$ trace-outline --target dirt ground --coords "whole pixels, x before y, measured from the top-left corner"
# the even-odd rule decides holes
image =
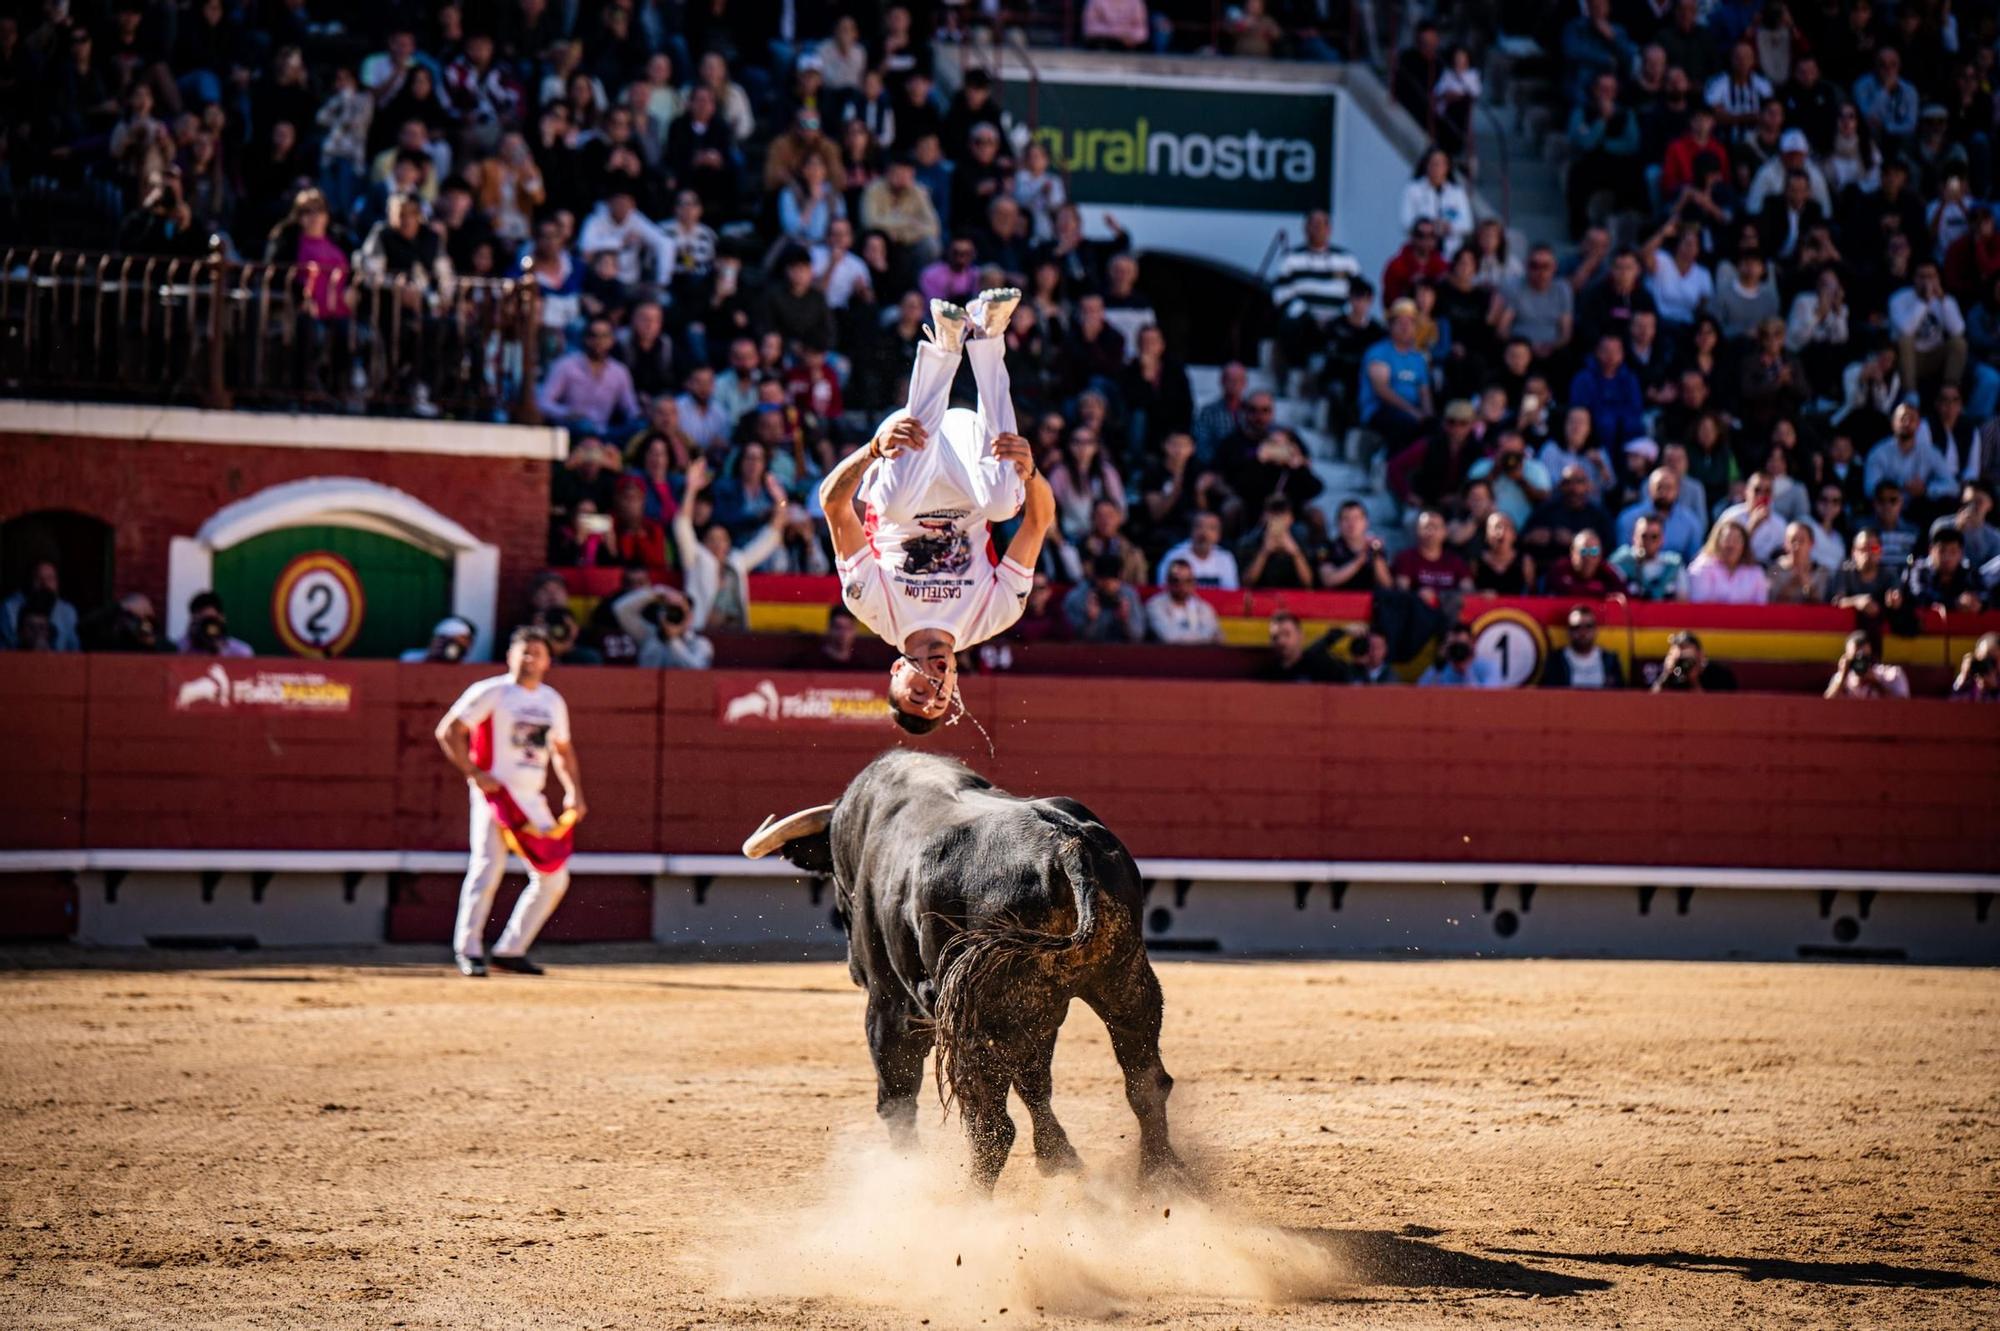
[[[673,964],[646,953],[548,949],[548,977],[464,980],[411,950],[237,960],[0,953],[0,1324],[10,1327],[586,1328],[1152,1325],[1425,1328],[1451,1325],[1992,1327],[2000,1324],[2000,974],[1976,970],[1558,962],[1163,963],[1176,1134],[1206,1184],[1203,1197],[1135,1193],[1131,1126],[1102,1027],[1077,1006],[1057,1056],[1057,1108],[1091,1169],[1083,1182],[1038,1177],[1021,1142],[994,1202],[957,1195],[957,1130],[926,1112],[924,1158],[899,1162],[880,1145],[857,993],[836,964]]]

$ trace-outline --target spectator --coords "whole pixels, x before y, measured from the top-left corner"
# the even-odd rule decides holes
[[[1271,299],[1279,320],[1278,335],[1281,347],[1289,363],[1301,366],[1328,347],[1330,326],[1345,313],[1354,281],[1360,278],[1360,267],[1351,254],[1331,242],[1331,218],[1325,210],[1315,209],[1304,217],[1304,246],[1285,251],[1272,277]]]
[[[1057,505],[1060,527],[1067,539],[1073,542],[1080,541],[1089,530],[1092,510],[1099,499],[1108,499],[1122,510],[1130,508],[1122,480],[1094,429],[1079,425],[1072,433],[1064,453],[1045,468]]]
[[[1100,643],[1139,642],[1145,635],[1147,621],[1136,591],[1122,579],[1123,561],[1116,555],[1098,556],[1091,566],[1091,580],[1074,587],[1064,602],[1064,614],[1074,635],[1081,641]]]
[[[1593,82],[1602,74],[1619,72],[1631,68],[1636,61],[1637,52],[1623,27],[1613,21],[1611,0],[1585,0],[1581,13],[1569,20],[1562,29],[1560,51],[1567,80],[1567,99],[1574,106],[1588,99]]]
[[[1833,212],[1833,202],[1826,178],[1811,158],[1811,145],[1805,131],[1790,127],[1780,137],[1778,155],[1764,162],[1753,177],[1744,200],[1745,212],[1752,217],[1764,213],[1768,204],[1784,195],[1792,176],[1801,175],[1805,178],[1806,197],[1817,210],[1817,217],[1823,221],[1830,220]],[[1765,236],[1766,246],[1774,253],[1788,253],[1790,248],[1781,249],[1773,245],[1768,231]]]
[[[405,663],[440,663],[453,664],[467,659],[476,637],[474,626],[461,616],[451,615],[442,619],[435,625],[428,646],[408,649],[401,653],[399,660]]]
[[[943,258],[927,266],[920,275],[918,287],[926,299],[950,301],[961,305],[970,300],[981,288],[975,244],[968,236],[960,236],[952,240]]]
[[[1974,649],[1963,656],[1959,672],[1952,687],[1951,696],[1953,701],[2000,702],[2000,634],[1986,633],[1979,638]]]
[[[1356,397],[1364,358],[1369,349],[1383,339],[1385,331],[1372,312],[1373,285],[1358,276],[1349,284],[1349,297],[1345,311],[1328,325],[1325,371],[1323,379],[1330,397],[1330,423],[1339,428],[1359,423],[1356,413]]]
[[[1519,526],[1525,524],[1535,507],[1547,499],[1553,487],[1547,470],[1539,460],[1529,456],[1525,440],[1519,430],[1503,430],[1493,454],[1472,464],[1466,473],[1469,480],[1487,479],[1491,482],[1496,506]]]
[[[1569,548],[1572,541],[1582,531],[1608,532],[1614,530],[1611,519],[1593,498],[1590,477],[1583,466],[1573,464],[1562,467],[1556,493],[1534,507],[1528,519],[1522,546],[1538,563],[1549,564]],[[1544,465],[1549,465],[1545,452]]]
[[[715,398],[716,384],[714,371],[709,366],[696,364],[688,373],[681,392],[674,401],[680,424],[688,440],[694,447],[716,455],[728,444],[734,424],[723,405]]]
[[[623,475],[614,485],[611,511],[612,521],[603,557],[595,562],[663,571],[669,563],[665,527],[646,515],[647,487],[639,478]]]
[[[1637,253],[1629,248],[1617,251],[1611,258],[1608,279],[1589,288],[1577,310],[1577,331],[1585,346],[1596,346],[1599,338],[1608,333],[1623,338],[1628,332],[1633,314],[1638,311],[1658,312],[1656,302],[1640,283],[1641,267]]]
[[[1770,564],[1786,547],[1786,522],[1773,505],[1774,480],[1760,471],[1752,475],[1746,484],[1744,501],[1725,508],[1718,514],[1717,525],[1733,523],[1743,528],[1749,541],[1749,557],[1757,563]]]
[[[1910,692],[1907,676],[1900,667],[1877,660],[1874,641],[1866,631],[1856,631],[1848,636],[1834,674],[1824,692],[1825,698],[1909,698]]]
[[[21,588],[0,601],[0,648],[15,649],[21,645],[21,623],[23,615],[34,615],[46,629],[47,649],[59,652],[72,652],[80,650],[78,613],[74,605],[61,597],[59,567],[53,560],[42,559],[32,563]]]
[[[1566,555],[1548,571],[1547,595],[1568,599],[1585,598],[1602,599],[1623,594],[1626,586],[1618,571],[1607,562],[1602,538],[1594,530],[1583,530],[1575,536]]]
[[[1644,206],[1646,196],[1640,157],[1641,142],[1639,120],[1632,110],[1620,103],[1618,75],[1606,69],[1589,80],[1587,97],[1579,101],[1571,112],[1567,128],[1572,154],[1565,185],[1565,196],[1571,237],[1581,236],[1588,224],[1588,205],[1593,195],[1601,191],[1610,192],[1614,208],[1635,211]]]
[[[1055,170],[1046,143],[1032,139],[1023,152],[1013,180],[1012,193],[1030,220],[1033,239],[1038,244],[1047,244],[1055,240],[1055,216],[1067,203],[1066,185],[1060,173]]]
[[[1765,256],[1759,249],[1746,247],[1739,250],[1735,261],[1733,275],[1728,275],[1721,281],[1711,306],[1724,336],[1730,340],[1748,338],[1767,320],[1778,319],[1781,310],[1778,292],[1774,284],[1768,282]]]
[[[1933,522],[1930,533],[1932,540],[1947,526],[1955,528],[1963,540],[1965,563],[1983,574],[1995,559],[2000,559],[2000,533],[1988,521],[1994,506],[1994,496],[1983,481],[1969,480],[1961,487],[1959,508],[1953,513],[1942,515]]]
[[[1397,589],[1416,592],[1434,606],[1443,596],[1472,590],[1471,572],[1463,560],[1445,548],[1446,523],[1443,515],[1435,509],[1425,509],[1417,519],[1415,544],[1397,555],[1390,565]]]
[[[1687,599],[1687,584],[1684,564],[1678,552],[1665,548],[1663,519],[1656,513],[1647,513],[1636,518],[1631,527],[1631,543],[1617,549],[1609,561],[1612,568],[1623,580],[1628,594],[1635,600],[1658,602]]]
[[[1795,521],[1785,526],[1783,552],[1770,566],[1768,603],[1820,605],[1830,600],[1832,579],[1828,571],[1815,559],[1816,531],[1809,522]]]
[[[1899,368],[1904,386],[1915,392],[1924,382],[1959,384],[1964,377],[1967,360],[1966,324],[1956,299],[1944,291],[1938,268],[1935,262],[1926,259],[1915,262],[1910,285],[1895,292],[1889,299],[1888,322],[1897,347]]]
[[[1620,659],[1598,643],[1598,624],[1595,611],[1588,605],[1578,604],[1567,615],[1568,640],[1563,649],[1552,654],[1541,676],[1540,687],[1551,689],[1617,690],[1626,687]]]
[[[615,334],[610,320],[596,317],[586,327],[583,349],[565,356],[552,368],[536,398],[543,415],[552,422],[596,433],[624,434],[636,428],[642,419],[631,373],[622,362],[613,357]]]
[[[212,591],[201,591],[192,596],[188,605],[189,623],[186,631],[176,645],[176,650],[185,655],[206,655],[227,658],[249,658],[255,654],[249,644],[229,635],[226,615],[221,598]]]
[[[1874,533],[1880,542],[1883,561],[1892,569],[1900,569],[1915,554],[1919,533],[1918,528],[1903,516],[1906,506],[1905,493],[1895,480],[1884,477],[1873,489],[1873,513],[1861,519],[1861,527]]]
[[[698,455],[687,466],[685,496],[673,520],[675,541],[683,574],[690,628],[700,633],[750,631],[750,574],[777,553],[786,524],[790,498],[768,470],[762,477],[770,502],[768,518],[744,546],[736,548],[729,526],[713,517],[697,531],[693,515],[711,476],[706,460]]]
[[[1371,531],[1366,507],[1357,500],[1347,500],[1340,505],[1336,515],[1337,534],[1326,550],[1317,570],[1318,586],[1327,591],[1368,592],[1393,588],[1396,584],[1381,540]]]
[[[1955,527],[1946,527],[1933,535],[1927,556],[1920,560],[1913,559],[1904,571],[1899,596],[1893,591],[1890,596],[1890,608],[1920,611],[1937,608],[1956,613],[1972,613],[1981,609],[1987,589],[1978,571],[1965,564],[1963,538]]]
[[[1313,586],[1313,570],[1293,531],[1294,511],[1291,502],[1282,495],[1274,494],[1265,501],[1261,520],[1239,543],[1238,558],[1242,568],[1242,584],[1248,588],[1306,589]]]
[[[1877,493],[1885,482],[1894,484],[1906,497],[1906,511],[1924,512],[1938,501],[1948,500],[1956,491],[1956,480],[1945,458],[1930,444],[1918,438],[1922,420],[1914,403],[1906,402],[1897,406],[1891,417],[1891,435],[1874,446],[1867,455],[1864,483],[1871,493]]]
[[[1734,692],[1738,686],[1732,671],[1726,667],[1708,660],[1698,636],[1691,631],[1679,630],[1670,636],[1668,652],[1651,685],[1651,692]]]
[[[1645,486],[1646,496],[1625,509],[1616,518],[1616,530],[1631,532],[1640,516],[1655,516],[1662,522],[1665,550],[1675,553],[1684,561],[1691,560],[1703,541],[1703,522],[1679,505],[1681,478],[1669,468],[1660,467],[1648,474]]]
[[[1187,560],[1169,558],[1164,579],[1165,589],[1147,601],[1145,607],[1147,628],[1154,640],[1175,645],[1220,644],[1223,640],[1219,619],[1213,607],[1195,592],[1196,583],[1193,569]]]
[[[1168,549],[1160,563],[1160,581],[1164,584],[1174,563],[1187,565],[1195,587],[1216,590],[1237,590],[1239,586],[1239,567],[1235,555],[1220,544],[1223,528],[1221,517],[1214,512],[1198,512],[1192,517],[1190,538]]]
[[[1340,627],[1330,628],[1310,645],[1305,642],[1303,626],[1297,616],[1283,609],[1273,614],[1268,628],[1272,654],[1260,668],[1259,677],[1267,681],[1289,683],[1345,683],[1349,677],[1348,666],[1332,654],[1332,645],[1346,635]]]
[[[1439,246],[1439,228],[1435,222],[1420,218],[1408,228],[1408,239],[1386,265],[1380,285],[1382,299],[1390,303],[1391,318],[1397,305],[1419,281],[1437,282],[1447,271],[1447,265]]]
[[[1618,446],[1644,432],[1645,404],[1638,379],[1625,364],[1625,343],[1616,333],[1600,333],[1593,364],[1578,372],[1571,385],[1569,401],[1572,408],[1588,411],[1599,453],[1593,464],[1599,488],[1612,477],[1600,450],[1606,446]]]
[[[1421,219],[1434,223],[1442,252],[1448,256],[1456,253],[1470,237],[1475,222],[1470,199],[1463,185],[1454,178],[1450,155],[1434,145],[1421,155],[1415,173],[1404,189],[1401,202],[1401,224],[1406,233]],[[1325,216],[1320,212],[1309,216]]]
[[[1518,530],[1513,521],[1506,513],[1496,510],[1486,518],[1484,547],[1472,562],[1474,589],[1498,596],[1526,596],[1537,587],[1534,560],[1517,548]]]
[[[1727,69],[1711,78],[1704,91],[1704,100],[1716,113],[1718,126],[1739,145],[1748,139],[1764,105],[1773,99],[1774,90],[1771,84],[1757,69],[1757,51],[1751,42],[1744,40],[1731,45]]]
[[[1122,580],[1135,586],[1147,585],[1149,569],[1144,553],[1123,535],[1127,511],[1110,499],[1099,499],[1092,505],[1089,531],[1078,544],[1083,558],[1093,561],[1108,554],[1120,560]]]
[[[1537,364],[1548,366],[1567,353],[1574,330],[1574,296],[1570,284],[1556,281],[1557,262],[1554,250],[1544,243],[1531,249],[1524,277],[1503,288],[1495,331],[1499,337],[1526,339]]]
[[[1834,574],[1829,589],[1830,602],[1836,607],[1852,611],[1865,623],[1877,621],[1885,614],[1890,602],[1889,594],[1900,585],[1900,566],[1890,566],[1883,558],[1884,547],[1880,535],[1872,529],[1862,528],[1852,538],[1851,555]]]
[[[1748,534],[1740,523],[1721,520],[1712,530],[1701,551],[1688,569],[1689,599],[1696,603],[1742,605],[1767,603],[1769,584],[1765,572],[1750,555]]]
[[[1920,105],[1919,91],[1902,79],[1902,57],[1896,49],[1887,46],[1877,53],[1872,73],[1863,75],[1854,85],[1854,101],[1876,137],[1893,148],[1901,148],[1917,130]]]
[[[1361,648],[1351,668],[1350,683],[1362,685],[1398,684],[1402,682],[1390,661],[1386,635],[1371,628],[1366,634]]]
[[[1667,145],[1662,164],[1659,186],[1662,199],[1677,201],[1674,212],[1680,214],[1679,202],[1687,191],[1700,188],[1700,181],[1729,178],[1731,164],[1728,146],[1716,136],[1717,120],[1715,108],[1703,102],[1690,109],[1685,133]]]
[[[1248,370],[1241,362],[1231,361],[1221,367],[1218,378],[1220,394],[1216,399],[1203,405],[1194,417],[1192,432],[1198,455],[1205,460],[1214,458],[1221,444],[1241,430],[1241,418],[1248,382]]]
[[[1417,308],[1412,301],[1398,300],[1389,308],[1388,337],[1371,348],[1363,360],[1358,399],[1361,418],[1367,428],[1384,437],[1392,451],[1399,451],[1419,437],[1433,413],[1429,358],[1415,347]]]
[[[613,603],[613,612],[623,632],[638,644],[636,663],[643,668],[707,670],[713,664],[714,644],[691,624],[689,599],[675,587],[648,584],[623,592]]]
[[[1504,687],[1498,672],[1491,662],[1476,657],[1471,627],[1458,622],[1447,630],[1436,659],[1418,678],[1417,687],[1432,687],[1488,689]]]

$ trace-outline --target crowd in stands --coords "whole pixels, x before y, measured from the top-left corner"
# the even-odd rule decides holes
[[[1006,340],[1016,398],[1060,510],[1017,639],[1213,643],[1221,632],[1201,587],[1406,592],[1454,620],[1464,598],[1484,594],[1661,600],[1842,605],[1876,631],[1993,603],[2000,559],[1991,513],[2000,469],[2000,237],[1991,208],[1996,76],[1990,38],[1941,4],[1746,7],[1592,1],[1555,7],[1545,36],[1568,100],[1570,237],[1533,237],[1524,255],[1463,186],[1477,62],[1423,24],[1394,66],[1393,93],[1437,138],[1399,198],[1408,241],[1379,274],[1364,274],[1317,211],[1271,273],[1275,334],[1284,359],[1329,401],[1332,424],[1378,442],[1405,523],[1379,534],[1359,501],[1324,510],[1309,450],[1239,363],[1222,368],[1219,397],[1201,403],[1149,300],[1143,261],[1110,214],[1088,229],[1043,146],[1015,134],[984,71],[933,59],[973,6],[851,12],[829,5],[515,1],[317,12],[304,3],[49,0],[28,20],[0,16],[0,81],[10,174],[111,189],[127,209],[118,244],[132,253],[205,253],[214,234],[239,255],[302,267],[312,346],[349,358],[365,324],[410,329],[399,380],[422,411],[437,373],[439,300],[461,279],[525,274],[540,294],[538,408],[573,440],[552,487],[550,563],[626,570],[601,623],[568,632],[580,654],[702,665],[709,635],[748,626],[752,572],[830,572],[817,480],[900,401],[929,302],[1010,284],[1026,291]],[[1336,56],[1345,9],[1247,0],[1224,27],[1223,52]],[[1080,28],[1090,45],[1181,49],[1188,42],[1173,6],[1091,0]],[[1308,661],[1314,651],[1274,624],[1277,657]],[[1436,669],[1456,670],[1449,630]],[[1363,638],[1363,673],[1385,666]]]

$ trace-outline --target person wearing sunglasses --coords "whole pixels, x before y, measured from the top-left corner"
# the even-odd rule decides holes
[[[945,721],[956,700],[957,653],[1002,633],[1021,617],[1045,537],[1055,518],[1055,498],[1035,464],[1031,445],[1017,431],[1005,358],[1005,333],[1021,292],[1004,288],[981,292],[968,309],[937,299],[913,365],[907,407],[889,415],[868,445],[845,458],[823,481],[820,494],[838,561],[844,601],[860,620],[900,653],[890,670],[889,701],[896,723],[911,734],[927,734]],[[947,409],[953,380],[962,360],[970,362],[978,390],[979,410]],[[1003,558],[993,558],[990,525],[1018,513],[1024,517]]]

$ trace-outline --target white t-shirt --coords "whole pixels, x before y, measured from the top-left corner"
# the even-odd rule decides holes
[[[886,528],[871,532],[869,545],[837,563],[846,605],[877,635],[899,650],[910,634],[924,628],[950,632],[959,651],[998,635],[1018,620],[1033,585],[1033,572],[1006,558],[994,559],[989,525],[969,510],[946,509],[924,513],[918,533],[892,532]]]
[[[1570,687],[1577,689],[1603,689],[1606,684],[1606,673],[1601,652],[1594,650],[1586,655],[1581,655],[1572,648],[1565,647],[1565,652],[1570,672]]]
[[[545,684],[529,689],[502,675],[479,681],[466,690],[450,708],[445,719],[464,723],[473,732],[472,757],[507,788],[526,809],[530,798],[538,803],[546,782],[551,745],[570,741],[570,724],[566,704],[553,688]]]
[[[1164,586],[1168,569],[1174,562],[1185,561],[1190,565],[1197,587],[1236,591],[1239,587],[1239,567],[1234,554],[1218,545],[1205,556],[1194,554],[1191,541],[1184,541],[1169,550],[1160,561],[1156,578],[1158,584]]]

